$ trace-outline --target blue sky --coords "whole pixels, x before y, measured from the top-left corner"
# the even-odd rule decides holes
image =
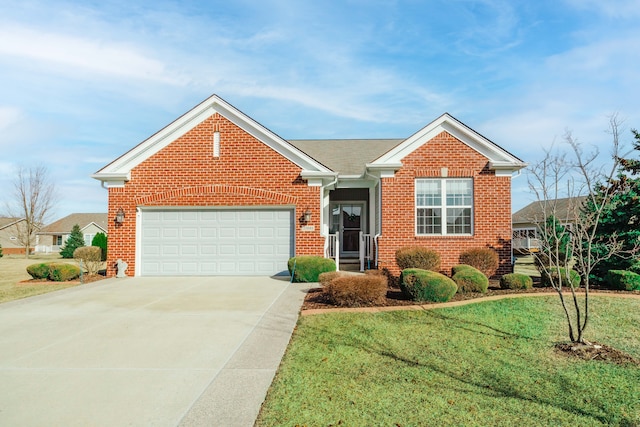
[[[74,212],[106,212],[108,192],[89,176],[214,93],[284,138],[370,138],[407,137],[446,111],[526,162],[533,163],[569,129],[583,143],[608,151],[610,139],[606,132],[609,116],[617,112],[627,128],[622,136],[631,141],[630,128],[640,128],[640,2],[633,0],[587,0],[297,1],[70,1],[1,1],[0,7],[0,207],[7,200],[12,176],[18,166],[46,165],[61,195],[52,220]],[[532,201],[525,174],[513,180],[514,210]]]

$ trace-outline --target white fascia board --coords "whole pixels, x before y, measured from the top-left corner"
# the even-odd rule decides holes
[[[519,170],[527,165],[486,138],[464,125],[450,115],[446,113],[441,116],[408,138],[403,142],[387,153],[374,161],[371,165],[376,165],[394,162],[399,162],[414,151],[442,132],[447,132],[494,163],[509,164],[512,169]]]
[[[213,95],[135,147],[94,174],[94,178],[105,181],[102,177],[106,177],[111,174],[118,174],[129,173],[132,169],[176,140],[187,133],[208,118],[217,112],[254,137],[302,168],[311,170],[330,171],[326,167],[300,151],[284,140],[226,102],[216,95]]]
[[[336,172],[328,171],[302,170],[300,174],[303,180],[307,180],[308,186],[317,187],[328,185],[332,182],[337,180],[337,176]]]
[[[392,162],[378,163],[378,160],[374,161],[376,162],[365,164],[367,173],[375,176],[379,178],[389,178],[395,176],[395,172],[399,170],[402,166],[402,162]]]
[[[336,188],[372,188],[376,186],[377,182],[376,180],[359,177],[345,178],[341,176],[336,184]]]

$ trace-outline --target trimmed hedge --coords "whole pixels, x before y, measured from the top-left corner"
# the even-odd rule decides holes
[[[485,274],[473,267],[468,265],[463,264],[452,267],[453,274],[452,279],[458,286],[458,291],[465,292],[473,292],[486,293],[489,285],[489,280]]]
[[[571,284],[575,287],[579,287],[581,283],[581,278],[579,274],[574,270],[570,270],[569,275],[571,283],[569,283],[567,283],[567,276],[566,269],[562,267],[559,268],[555,267],[548,267],[548,271],[541,271],[541,284],[544,286],[552,286],[552,278],[554,283],[558,284],[558,269],[560,272],[560,280],[562,286],[569,286]]]
[[[49,275],[50,269],[49,264],[45,263],[40,263],[36,264],[33,264],[26,267],[27,273],[34,279],[47,279]]]
[[[499,258],[497,253],[493,250],[489,248],[472,248],[463,252],[460,256],[460,263],[471,266],[482,272],[487,278],[493,276],[496,272],[499,266]]]
[[[91,275],[95,274],[99,271],[102,266],[102,249],[97,246],[84,246],[76,249],[73,254],[73,258],[86,268],[87,274]]]
[[[524,274],[518,273],[511,273],[502,276],[500,280],[500,287],[503,289],[531,289],[533,286],[533,279],[529,276]]]
[[[381,274],[338,274],[324,286],[323,293],[330,302],[338,306],[351,307],[369,306],[383,302],[385,300],[388,286],[386,277]],[[323,273],[323,275],[330,275],[333,273]]]
[[[609,270],[605,276],[605,282],[613,289],[631,291],[636,290],[640,290],[640,275],[636,273],[630,271],[622,270]]]
[[[72,280],[79,277],[80,273],[80,268],[76,265],[65,263],[41,263],[37,264],[33,264],[27,267],[27,272],[35,279],[45,279],[55,281],[65,281]]]
[[[53,263],[49,265],[50,270],[49,275],[50,280],[59,282],[72,280],[79,277],[80,273],[80,268],[76,265],[65,263]]]
[[[288,268],[289,274],[293,276],[292,279],[293,282],[318,282],[318,278],[321,273],[328,272],[336,270],[336,265],[334,259],[325,258],[318,256],[297,256],[289,259],[288,264]]]
[[[446,276],[437,272],[421,269],[404,269],[401,275],[401,288],[407,297],[415,301],[444,302],[449,301],[455,294],[458,288],[455,282]]]
[[[434,271],[439,271],[441,263],[440,255],[434,250],[419,246],[406,246],[398,249],[395,254],[396,262],[401,271],[408,268],[419,269]]]

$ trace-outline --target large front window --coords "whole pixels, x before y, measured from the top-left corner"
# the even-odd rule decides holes
[[[416,179],[415,185],[416,191],[416,235],[470,235],[472,231],[473,197],[473,180],[468,178],[462,179],[448,179],[439,178],[435,179]]]

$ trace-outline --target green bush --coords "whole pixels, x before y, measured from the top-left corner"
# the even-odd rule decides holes
[[[388,287],[387,284],[387,278],[382,274],[367,274],[363,275],[353,274],[338,274],[323,287],[323,293],[330,302],[338,306],[353,307],[368,306],[380,303],[385,300]],[[325,275],[333,273],[322,273]]]
[[[34,279],[47,279],[49,275],[50,269],[50,265],[46,263],[37,263],[39,264],[34,264],[27,266],[26,270],[30,276]]]
[[[630,271],[622,270],[609,270],[605,276],[605,281],[612,289],[625,290],[627,291],[640,290],[640,274],[635,273]]]
[[[488,278],[495,274],[499,266],[499,258],[497,253],[493,250],[489,248],[472,248],[463,252],[460,256],[460,263],[466,265],[470,265],[483,273]]]
[[[3,257],[2,246],[0,243],[0,258],[1,258]]]
[[[107,237],[105,233],[99,232],[94,237],[91,242],[90,241],[91,246],[96,246],[101,248],[101,261],[106,261],[107,257]]]
[[[454,266],[452,270],[453,272],[452,280],[457,284],[459,292],[473,292],[486,293],[489,285],[489,279],[479,270],[469,265],[461,264],[463,265]]]
[[[420,269],[404,269],[401,275],[401,288],[407,297],[415,301],[445,302],[450,300],[455,294],[457,290],[457,286],[455,282],[446,276],[437,272]]]
[[[332,259],[315,256],[298,256],[289,259],[288,264],[288,268],[289,274],[293,276],[293,282],[318,282],[320,273],[335,271],[336,267],[335,261]]]
[[[544,286],[552,286],[552,282],[557,285],[560,281],[562,286],[568,286],[579,287],[581,283],[581,278],[579,274],[574,270],[570,270],[569,275],[570,279],[570,283],[567,283],[567,273],[566,269],[562,267],[559,268],[555,267],[548,267],[546,271],[541,271],[541,284]],[[560,274],[560,278],[558,278],[558,271]]]
[[[511,273],[502,276],[500,280],[500,287],[503,289],[531,289],[533,285],[533,279],[529,276],[524,274],[518,273]]]
[[[87,270],[87,274],[92,275],[97,273],[102,266],[102,251],[100,247],[94,246],[84,246],[76,249],[73,255],[74,259],[80,264]]]
[[[59,282],[72,280],[80,276],[80,268],[76,265],[65,263],[53,263],[49,265],[50,270],[49,273],[49,278],[50,280]]]
[[[424,247],[416,246],[408,246],[397,249],[395,256],[397,264],[401,271],[409,268],[436,271],[440,271],[441,260],[439,254],[435,251]]]

